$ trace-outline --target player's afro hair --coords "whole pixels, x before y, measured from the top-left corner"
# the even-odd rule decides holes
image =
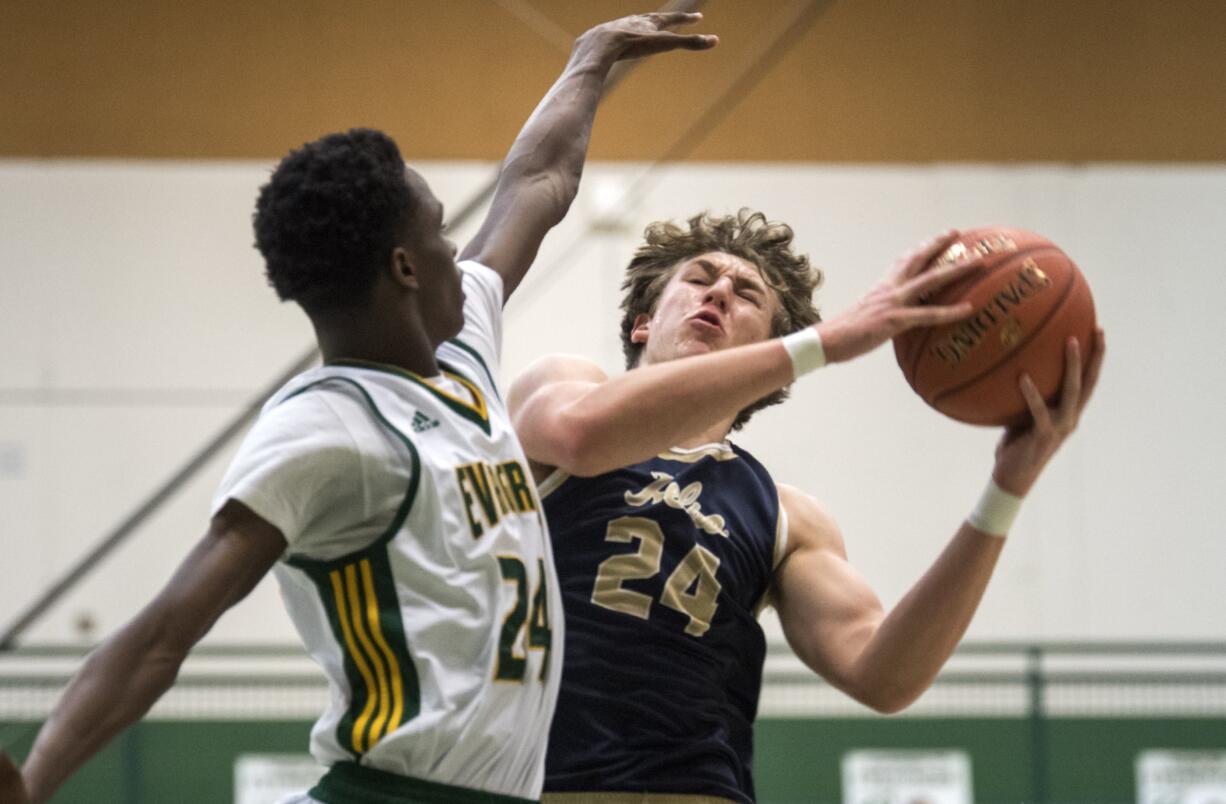
[[[347,132],[330,134],[286,154],[260,191],[254,216],[255,244],[265,258],[267,278],[281,299],[296,301],[309,313],[351,306],[366,301],[377,271],[389,262],[392,252],[407,223],[414,201],[404,175],[405,165],[395,141],[382,132],[368,129],[353,129]]]

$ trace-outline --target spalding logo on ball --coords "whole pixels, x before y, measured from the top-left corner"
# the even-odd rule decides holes
[[[983,257],[983,266],[968,277],[944,288],[923,301],[939,305],[970,301],[975,311],[968,318],[948,325],[910,330],[894,339],[895,355],[909,385],[931,406],[956,420],[979,425],[1020,425],[1029,422],[1029,412],[1017,384],[1021,373],[1028,373],[1050,405],[1057,397],[1064,377],[1065,343],[1071,335],[1078,339],[1083,362],[1088,357],[1096,324],[1094,305],[1089,286],[1075,264],[1060,248],[1036,233],[1010,228],[983,228],[965,232],[929,265],[929,269],[975,256]]]

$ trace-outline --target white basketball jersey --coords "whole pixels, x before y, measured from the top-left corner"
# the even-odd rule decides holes
[[[495,384],[502,282],[488,268],[465,263],[465,328],[437,351],[442,378],[424,378],[393,367],[342,361],[300,374],[271,399],[224,480],[214,507],[234,497],[281,529],[290,547],[275,569],[286,607],[309,652],[329,678],[331,704],[312,730],[311,751],[324,765],[347,763],[429,783],[535,800],[542,788],[544,753],[561,671],[562,611],[543,513],[522,452]]]

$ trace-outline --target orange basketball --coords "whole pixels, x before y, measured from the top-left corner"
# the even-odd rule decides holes
[[[1068,256],[1046,238],[1028,231],[1006,228],[983,228],[965,232],[933,262],[929,268],[977,255],[984,257],[984,267],[925,300],[929,304],[951,304],[968,299],[976,311],[968,318],[954,324],[909,330],[894,339],[895,356],[910,386],[932,407],[958,421],[982,425],[1019,425],[1029,421],[1029,412],[1017,384],[1021,373],[1028,373],[1049,404],[1057,398],[1063,378],[1066,339],[1074,335],[1079,341],[1083,363],[1088,357],[1096,325],[1094,305],[1088,283]]]

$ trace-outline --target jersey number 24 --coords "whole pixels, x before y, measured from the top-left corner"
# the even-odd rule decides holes
[[[651,596],[622,587],[624,581],[650,578],[659,574],[665,536],[656,520],[639,517],[621,517],[608,523],[605,541],[624,543],[639,542],[637,551],[608,557],[599,565],[590,601],[597,605],[644,619],[648,619],[653,600]],[[678,565],[665,581],[659,601],[665,606],[688,616],[689,621],[684,630],[690,636],[701,637],[706,633],[716,612],[721,585],[715,574],[721,560],[707,548],[696,544]]]

